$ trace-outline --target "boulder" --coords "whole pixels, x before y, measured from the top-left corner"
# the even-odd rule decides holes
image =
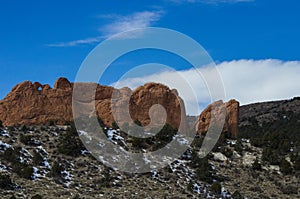
[[[228,160],[228,158],[223,154],[219,152],[215,153],[212,153],[213,157],[213,158],[215,161],[224,162]]]
[[[225,108],[226,112],[225,111],[226,115],[224,123],[223,132],[226,132],[231,133],[232,137],[235,138],[237,137],[238,131],[239,110],[239,102],[235,100],[230,100],[229,102],[225,103],[221,100],[219,100],[209,105],[200,115],[196,124],[197,132],[200,134],[208,131],[212,116],[212,109],[214,108],[216,115],[213,116],[218,120],[220,116],[222,113],[223,108]]]
[[[141,86],[134,90],[130,98],[129,107],[131,117],[136,119],[140,121],[142,125],[146,125],[150,124],[151,119],[150,118],[151,114],[153,120],[156,120],[156,123],[167,123],[176,128],[181,130],[185,129],[187,124],[186,119],[186,114],[184,104],[182,99],[178,95],[178,91],[169,89],[167,86],[161,84],[155,83],[148,83],[143,86]],[[163,117],[166,113],[166,118]],[[151,110],[150,110],[152,106],[154,108]],[[153,106],[157,104],[159,106]],[[139,114],[143,112],[145,114]],[[167,120],[164,122],[163,120]]]

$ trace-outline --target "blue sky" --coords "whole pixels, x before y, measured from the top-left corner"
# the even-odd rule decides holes
[[[296,61],[300,60],[300,2],[296,0],[279,1],[259,0],[148,0],[141,1],[137,0],[126,1],[116,0],[60,1],[56,0],[32,1],[11,0],[0,2],[0,72],[1,76],[0,93],[0,98],[4,97],[16,83],[26,80],[36,81],[53,84],[58,77],[64,76],[73,81],[82,62],[89,52],[99,43],[107,37],[115,33],[129,29],[151,26],[169,28],[183,33],[193,38],[205,48],[220,67],[227,63],[238,65],[244,61],[254,65],[249,65],[249,69],[268,64],[275,65],[282,68],[289,64],[294,64],[289,74],[298,73],[300,64]],[[186,63],[166,53],[149,52],[141,58],[139,52],[119,60],[115,65],[115,70],[108,71],[104,79],[99,83],[109,84],[117,80],[123,73],[116,68],[146,63],[153,61],[170,65],[178,70],[184,67]],[[297,86],[290,92],[278,97],[272,95],[256,99],[244,100],[244,103],[260,100],[267,100],[271,98],[281,98],[295,96],[300,91]],[[288,88],[283,87],[280,94]],[[235,99],[234,93],[228,95]],[[241,94],[236,94],[237,99]],[[229,92],[233,88],[228,88]]]

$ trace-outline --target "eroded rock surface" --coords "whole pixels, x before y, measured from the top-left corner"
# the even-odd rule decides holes
[[[53,89],[48,84],[44,85],[37,82],[33,83],[29,81],[23,82],[15,86],[9,94],[4,99],[0,101],[0,119],[6,127],[21,124],[31,125],[46,124],[53,122],[57,124],[64,124],[73,120],[72,103],[72,96],[75,100],[76,106],[80,111],[86,115],[98,115],[103,121],[105,125],[111,126],[114,121],[122,123],[128,122],[129,123],[137,120],[144,126],[149,125],[154,119],[156,123],[167,123],[177,129],[184,130],[187,128],[187,124],[185,108],[183,100],[179,97],[178,93],[175,89],[171,89],[164,85],[156,83],[148,83],[133,90],[128,88],[114,89],[113,87],[100,85],[93,83],[71,83],[65,78],[59,78],[56,82]],[[226,108],[226,117],[223,130],[231,133],[235,138],[238,132],[239,102],[231,100],[226,103],[218,101],[208,106],[200,115],[197,124],[197,132],[200,133],[207,131],[210,124],[212,107],[216,107],[216,119],[220,118],[223,108]],[[73,93],[73,88],[76,88],[77,93]]]
[[[224,103],[220,99],[220,101],[215,102],[208,106],[200,115],[196,126],[197,128],[197,132],[200,133],[207,132],[209,128],[212,116],[215,120],[217,124],[219,121],[222,125],[222,114],[226,114],[224,122],[223,132],[229,132],[234,137],[236,137],[238,133],[239,110],[239,102],[235,100],[231,100],[228,102]],[[213,110],[215,114],[211,114]],[[224,120],[224,115],[223,118]]]
[[[131,122],[138,119],[142,125],[148,125],[151,119],[149,113],[152,106],[158,104],[162,106],[167,114],[166,122],[175,128],[179,128],[181,120],[183,125],[186,125],[186,114],[183,102],[176,92],[161,84],[153,83],[146,84],[132,91],[128,88],[123,88],[118,90],[108,86],[104,86],[92,83],[71,83],[65,78],[60,78],[56,81],[53,89],[48,85],[43,85],[37,82],[33,83],[29,81],[23,82],[15,86],[9,94],[4,99],[0,101],[0,119],[6,127],[21,124],[31,125],[46,124],[53,121],[57,124],[63,124],[73,120],[72,105],[72,94],[78,108],[82,111],[92,112],[93,107],[96,107],[96,113],[103,121],[106,125],[111,126],[116,117],[120,119],[129,110]],[[112,100],[116,108],[113,115],[112,104]],[[77,94],[73,95],[73,88],[76,87]],[[153,114],[159,116],[159,108],[155,113],[155,109]],[[92,90],[96,90],[96,92],[88,92]]]

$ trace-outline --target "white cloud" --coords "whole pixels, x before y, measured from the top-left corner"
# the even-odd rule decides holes
[[[111,15],[105,15],[102,17],[114,19],[113,20],[113,22],[100,28],[99,30],[103,35],[105,37],[109,37],[117,33],[123,32],[125,31],[137,29],[142,28],[146,28],[150,26],[155,22],[159,21],[162,16],[165,13],[162,11],[145,11],[143,12],[137,12],[130,15],[125,16]]]
[[[109,37],[115,34],[127,31],[136,29],[145,28],[152,26],[154,22],[156,22],[160,20],[164,13],[163,11],[145,11],[141,12],[136,12],[132,14],[124,16],[122,15],[116,15],[112,14],[108,15],[102,15],[101,18],[111,19],[111,23],[110,23],[99,28],[100,35],[96,37],[94,37],[83,39],[66,42],[60,42],[51,44],[47,44],[47,46],[54,47],[62,47],[75,46],[83,44],[91,44],[100,42],[100,41]],[[123,38],[130,38],[138,36],[143,33],[139,30],[136,35],[128,34],[122,34]]]
[[[300,96],[300,84],[298,83],[300,78],[300,61],[283,61],[271,59],[265,60],[240,60],[227,62],[223,62],[217,65],[217,68],[222,78],[226,94],[226,97],[222,100],[237,99],[242,104],[284,99]],[[210,101],[209,93],[203,80],[199,78],[195,69],[189,69],[191,70],[173,72],[171,71],[154,74],[139,78],[130,78],[124,79],[118,82],[118,87],[126,86],[134,88],[147,82],[160,82],[177,89],[181,97],[184,99],[188,114],[193,115],[199,114],[200,110],[204,108]],[[195,105],[193,93],[187,84],[182,84],[179,77],[184,77],[195,91],[201,105],[200,109],[195,109]],[[205,76],[211,75],[208,67],[197,69]]]
[[[75,46],[83,44],[90,44],[100,42],[103,38],[100,36],[96,37],[95,37],[83,39],[77,40],[66,42],[60,42],[51,44],[47,44],[47,46],[52,47],[62,47]]]

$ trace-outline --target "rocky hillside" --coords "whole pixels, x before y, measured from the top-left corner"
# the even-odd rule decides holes
[[[257,103],[244,106],[240,106],[239,124],[240,136],[254,139],[259,137],[261,141],[265,137],[277,134],[278,138],[281,137],[284,139],[292,140],[295,144],[299,145],[300,141],[300,98],[297,97],[290,100],[275,101],[271,102]]]
[[[150,171],[144,174],[129,174],[113,170],[107,167],[90,155],[79,139],[83,132],[77,132],[73,125],[69,126],[57,126],[25,126],[0,128],[0,198],[139,198],[255,198],[296,198],[300,196],[298,188],[300,184],[299,177],[299,162],[291,158],[291,153],[287,154],[281,161],[280,165],[274,165],[264,158],[264,152],[262,148],[253,146],[248,139],[233,140],[226,138],[228,134],[222,134],[217,146],[206,158],[200,159],[197,153],[205,135],[197,136],[192,146],[178,159],[163,169]],[[123,131],[103,126],[107,139],[115,145],[119,145],[128,150],[140,148],[145,151],[144,146],[132,140]],[[151,144],[155,145],[168,140],[168,135],[152,140]],[[162,132],[162,136],[168,134],[173,128],[167,128],[166,132]],[[180,143],[185,143],[184,138],[180,138]]]
[[[275,101],[258,103],[246,105],[240,107],[239,124],[240,126],[244,126],[250,124],[249,119],[251,120],[251,118],[255,119],[260,126],[264,123],[277,122],[275,121],[287,119],[288,115],[291,114],[297,115],[300,114],[300,98],[298,97],[297,97],[290,100],[287,100]]]

